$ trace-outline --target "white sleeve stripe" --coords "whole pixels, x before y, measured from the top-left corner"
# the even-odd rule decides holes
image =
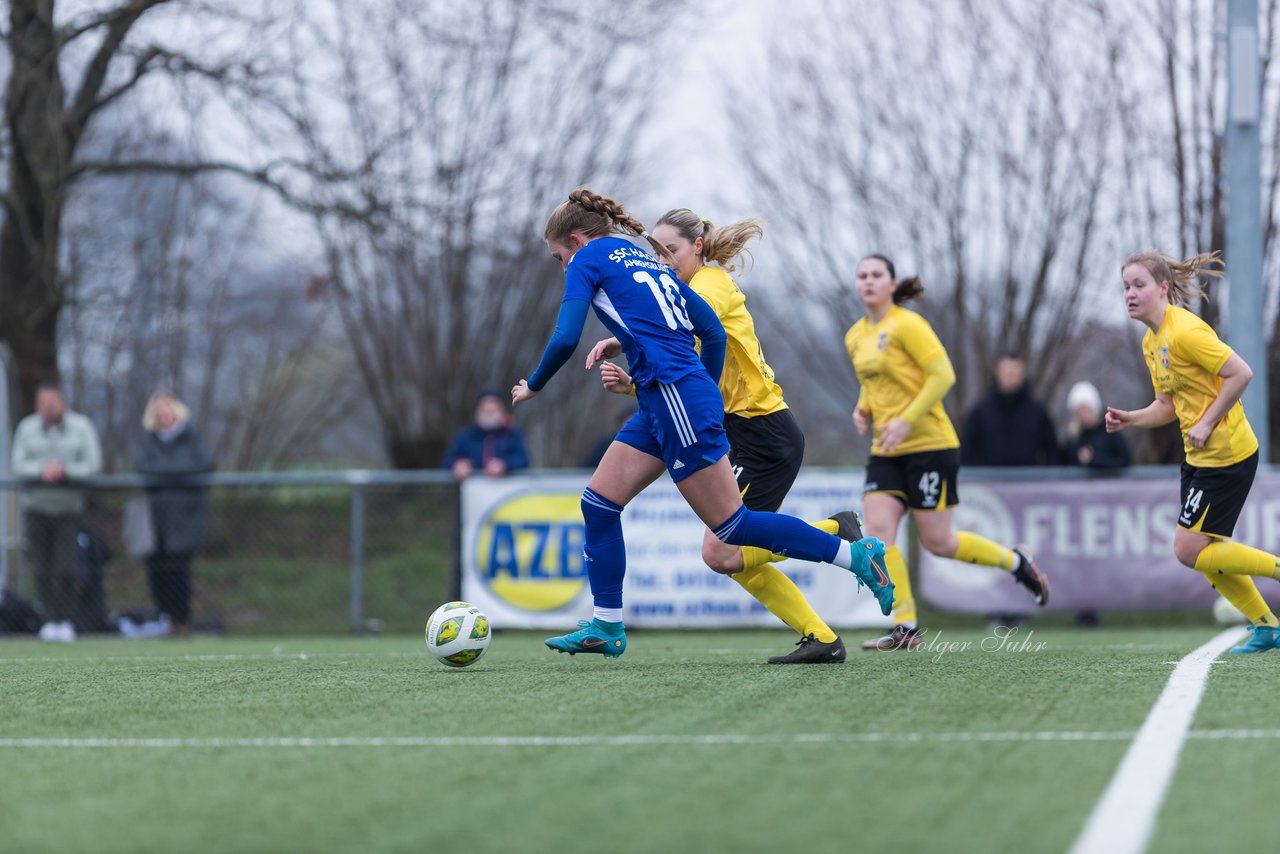
[[[592,304],[608,316],[615,322],[624,329],[629,329],[605,292],[602,289],[597,291],[592,300]]]

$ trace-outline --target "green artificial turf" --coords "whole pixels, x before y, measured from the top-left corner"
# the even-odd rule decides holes
[[[69,646],[0,642],[0,740],[52,739],[38,746],[0,745],[0,850],[41,851],[801,851],[1064,851],[1072,843],[1178,660],[1217,632],[1202,628],[1038,630],[1002,644],[980,631],[941,631],[923,653],[851,653],[845,665],[778,667],[762,663],[793,640],[783,632],[634,632],[621,660],[551,654],[533,633],[499,633],[486,657],[469,670],[448,670],[427,656],[420,637],[342,638],[234,638],[139,642],[92,640]],[[1244,786],[1274,742],[1190,740],[1151,850],[1241,849],[1254,838],[1236,827],[1220,831],[1210,788],[1218,794]],[[1280,662],[1280,654],[1215,664],[1196,729],[1266,726],[1251,716],[1262,708]],[[57,739],[186,739],[184,743],[64,743]],[[274,739],[355,739],[335,746]],[[1246,807],[1264,810],[1262,785]],[[410,745],[368,740],[415,739]]]

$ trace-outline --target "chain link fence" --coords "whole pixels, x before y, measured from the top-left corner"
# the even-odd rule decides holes
[[[6,592],[4,613],[11,619],[21,602],[34,603],[41,621],[67,618],[79,632],[109,631],[130,634],[165,634],[177,629],[252,634],[419,632],[427,615],[439,604],[455,596],[458,576],[459,488],[445,472],[348,471],[268,474],[220,473],[181,481],[187,493],[206,495],[207,515],[202,547],[190,557],[189,573],[184,571],[182,555],[166,555],[162,531],[150,547],[138,538],[138,507],[149,508],[147,481],[137,476],[96,477],[79,485],[85,496],[83,513],[56,520],[27,510],[23,498],[30,484],[0,480],[0,588]],[[60,602],[65,583],[67,604]]]

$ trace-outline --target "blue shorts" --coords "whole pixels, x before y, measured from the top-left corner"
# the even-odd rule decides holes
[[[644,453],[663,460],[673,481],[677,482],[713,464],[728,453],[729,445],[723,425],[724,403],[718,387],[706,373],[698,372],[682,378],[671,384],[658,384],[637,387],[638,410],[614,438]]]

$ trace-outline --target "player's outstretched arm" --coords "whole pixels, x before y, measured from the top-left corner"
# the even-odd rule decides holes
[[[570,358],[580,338],[586,319],[589,304],[586,300],[566,299],[561,304],[556,327],[537,367],[527,380],[522,379],[513,390],[513,405],[532,396],[532,394],[516,399],[516,393],[522,383],[533,393],[540,392],[546,383]]]
[[[521,379],[512,389],[512,405],[513,409],[520,403],[536,396],[539,393],[529,388],[528,383],[526,379]]]

